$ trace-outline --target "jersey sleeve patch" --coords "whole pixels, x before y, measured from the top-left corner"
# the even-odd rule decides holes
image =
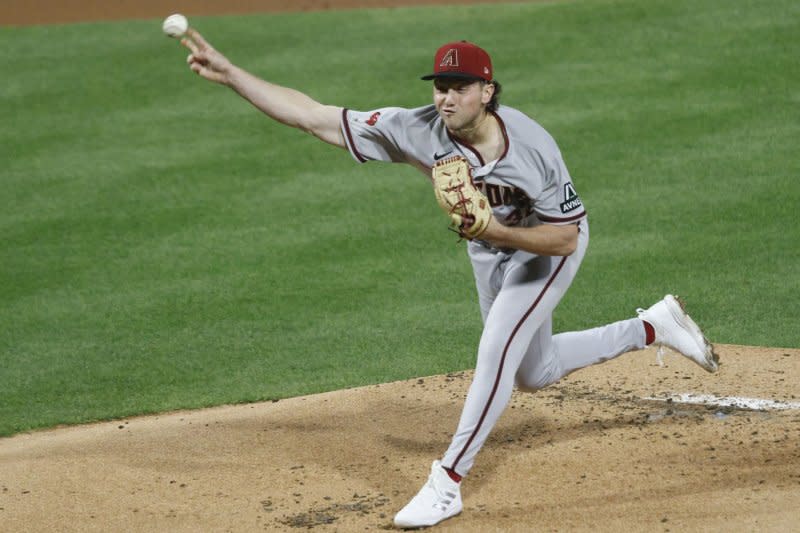
[[[562,214],[566,214],[579,208],[582,207],[582,202],[570,181],[564,185],[563,195],[566,201],[560,203],[560,207]]]
[[[582,201],[571,181],[559,185],[553,184],[546,188],[541,195],[534,203],[534,210],[537,216],[541,221],[554,224],[561,224],[574,222],[586,216],[586,213]]]
[[[356,160],[362,163],[369,161],[406,162],[407,158],[400,144],[400,140],[404,138],[403,109],[399,108],[384,108],[378,110],[363,112],[343,109],[341,127],[348,150]]]

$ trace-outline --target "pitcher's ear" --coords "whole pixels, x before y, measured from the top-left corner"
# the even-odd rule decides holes
[[[495,92],[495,85],[490,82],[485,82],[483,88],[482,98],[481,100],[483,104],[487,104],[491,101],[493,96]]]

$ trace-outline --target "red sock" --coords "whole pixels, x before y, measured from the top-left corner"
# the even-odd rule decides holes
[[[646,345],[652,344],[655,340],[655,331],[652,325],[646,321],[642,320],[645,329],[646,337]]]
[[[443,467],[443,468],[447,473],[450,478],[456,483],[460,483],[462,479],[462,477],[453,470],[449,468],[445,467]]]

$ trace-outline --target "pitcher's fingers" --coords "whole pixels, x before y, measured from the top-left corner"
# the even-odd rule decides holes
[[[191,70],[200,76],[206,79],[214,82],[221,83],[224,81],[224,77],[220,74],[204,66],[195,63],[190,66]]]
[[[198,53],[199,49],[196,43],[192,40],[186,37],[183,37],[180,42],[183,46],[187,48],[194,54]]]
[[[201,49],[212,48],[208,42],[206,41],[198,31],[191,27],[185,32],[190,38],[198,44]]]

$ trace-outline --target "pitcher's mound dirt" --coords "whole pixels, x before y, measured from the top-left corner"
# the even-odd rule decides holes
[[[426,480],[430,462],[444,452],[456,425],[471,373],[465,372],[266,403],[184,412],[26,434],[0,440],[0,522],[4,531],[359,531],[389,529],[394,515]],[[577,373],[536,394],[516,393],[463,486],[464,514],[438,526],[441,531],[796,531],[800,520],[800,411],[794,409],[763,411],[643,399],[685,393],[766,399],[797,404],[800,351],[721,346],[722,369],[711,376],[678,355],[668,358],[666,367],[657,367],[654,350],[635,353]]]

